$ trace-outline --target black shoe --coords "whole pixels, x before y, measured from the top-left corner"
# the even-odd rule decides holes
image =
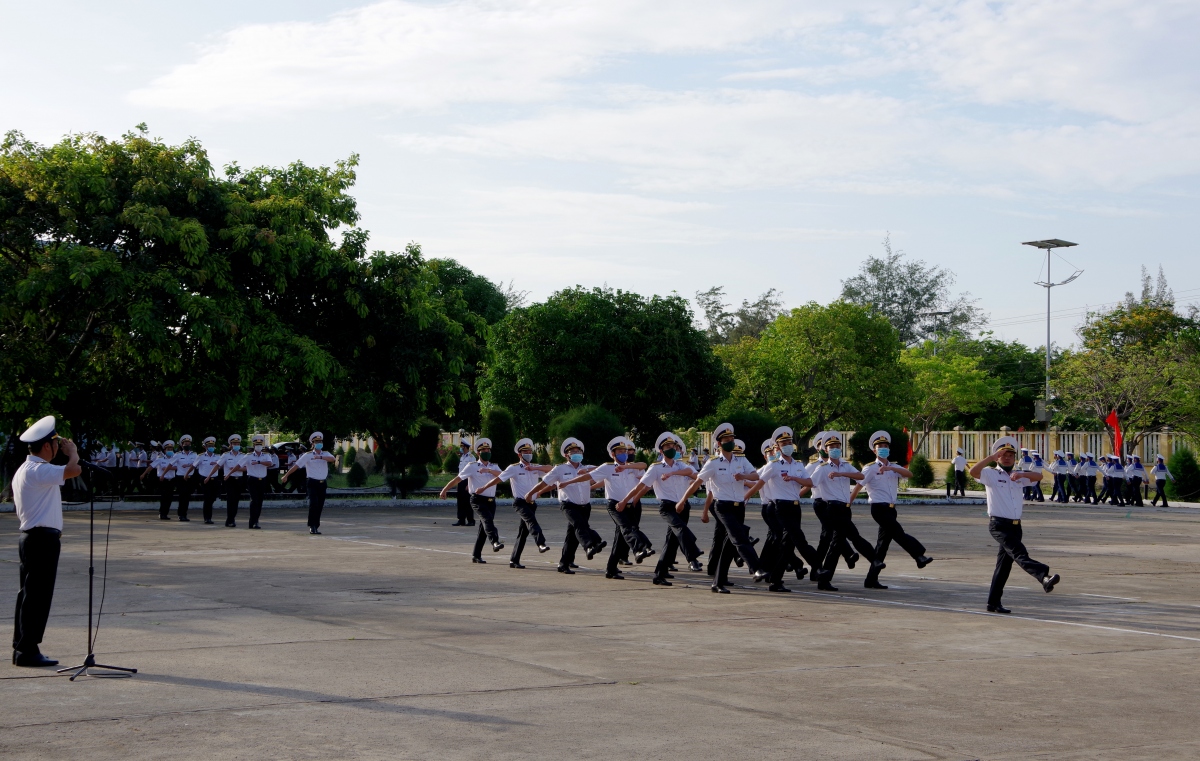
[[[623,575],[619,572],[606,573],[605,576],[608,579],[620,580],[624,580]]]
[[[815,582],[818,581],[818,573],[815,567],[809,571],[809,581]]]
[[[764,570],[761,570],[754,572],[753,577],[755,582],[758,582],[768,578],[769,572]]]
[[[711,588],[712,593],[729,594],[731,593],[726,587],[719,585],[714,584]]]
[[[160,515],[160,520],[170,520],[170,517],[167,515]]]
[[[856,562],[860,559],[860,555],[857,553],[853,553],[850,557],[846,559],[847,564],[848,568],[853,569],[855,566]]]
[[[1042,585],[1046,593],[1050,593],[1061,579],[1059,574],[1054,574],[1044,578],[1042,581]]]
[[[495,541],[492,545],[493,552],[498,552],[504,548],[504,544]]]
[[[607,546],[607,542],[602,540],[598,545],[594,545],[592,548],[587,551],[587,556],[589,560],[593,558],[594,555],[599,553]]]
[[[510,562],[510,568],[523,569],[525,568],[525,566],[519,563],[514,561],[515,562]]]
[[[700,572],[703,570],[703,566],[697,559],[689,564],[689,570],[696,572]]]
[[[781,583],[779,584],[772,584],[768,587],[768,591],[773,592],[784,593],[788,593],[792,592]]]
[[[179,517],[178,521],[183,522],[190,522],[190,519],[186,517]]]
[[[451,524],[453,526],[465,526],[466,524],[462,521],[461,520]]]
[[[573,575],[575,572],[568,567],[565,568],[561,566],[557,567],[557,572],[569,575]]]
[[[663,572],[662,577],[666,579],[670,579],[675,578],[672,574],[668,572]]]
[[[39,652],[28,654],[14,651],[13,658],[13,664],[19,667],[28,667],[32,668],[43,667],[50,667],[58,665],[59,661],[47,657]]]
[[[473,564],[486,564],[486,561],[479,557],[472,556],[471,560]]]
[[[876,561],[871,564],[870,568],[871,572],[877,574],[886,568],[886,564],[882,561]]]
[[[832,586],[829,582],[825,581],[818,581],[817,589],[823,591],[830,591],[834,592],[838,591],[838,588]]]
[[[989,604],[986,608],[989,613],[1007,614],[1011,614],[1011,610],[1002,606],[998,604],[994,605]]]
[[[231,522],[227,522],[223,525],[225,525],[225,527],[236,527],[236,523]]]
[[[757,545],[761,539],[757,538],[751,537],[750,542],[751,546]]]
[[[210,520],[205,520],[204,523],[206,525],[214,525],[214,521]]]
[[[888,589],[888,586],[882,584],[876,580],[868,580],[864,583],[864,587],[870,589]]]
[[[578,569],[579,567],[577,564],[573,563],[569,563],[569,568],[574,569]]]
[[[917,567],[920,569],[922,569],[930,563],[933,562],[933,558],[926,556],[922,555],[915,559]]]
[[[744,567],[744,560],[739,556],[734,557],[734,561],[739,568]]]
[[[321,533],[319,529],[315,527],[310,527],[308,532],[312,535],[320,535]]]
[[[251,529],[257,530],[261,528],[258,524],[257,524],[247,527]]]
[[[796,579],[799,581],[803,580],[805,576],[810,570],[802,565],[795,570]]]
[[[638,564],[642,563],[645,558],[655,555],[655,551],[651,548],[643,551],[636,552],[634,556],[635,559]]]
[[[655,576],[652,580],[653,585],[666,586],[672,586],[671,582],[659,576]]]
[[[633,563],[627,560],[619,560],[618,563],[619,565],[628,567],[632,567]]]
[[[550,550],[550,547],[546,545],[538,545],[537,549],[540,553],[544,553]]]

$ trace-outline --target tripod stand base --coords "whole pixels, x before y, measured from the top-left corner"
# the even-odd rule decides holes
[[[96,664],[94,654],[90,653],[86,656],[84,664],[58,669],[56,673],[76,672],[69,679],[73,681],[80,676],[88,676],[110,678],[120,678],[129,677],[137,673],[138,669]],[[98,673],[94,674],[89,672],[91,668],[103,669],[113,673]]]

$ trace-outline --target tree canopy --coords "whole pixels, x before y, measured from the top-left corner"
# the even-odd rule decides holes
[[[744,299],[739,308],[731,312],[725,300],[724,286],[716,286],[705,291],[696,293],[695,299],[706,320],[708,338],[712,344],[731,344],[748,337],[757,337],[772,321],[783,313],[783,302],[778,291],[772,287],[753,302]]]
[[[971,414],[1006,404],[1013,394],[1003,390],[1001,379],[980,368],[980,357],[966,355],[944,348],[939,352],[933,342],[925,342],[922,346],[906,349],[901,356],[901,363],[911,374],[915,391],[906,409],[910,429],[921,433],[921,438],[912,440],[914,448],[919,448],[924,436],[955,414]]]

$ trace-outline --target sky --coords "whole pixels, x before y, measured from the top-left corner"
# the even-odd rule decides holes
[[[1069,344],[1085,310],[1111,304],[1139,286],[1140,267],[1163,268],[1181,304],[1200,302],[1196,214],[1200,181],[1200,4],[1194,1],[1058,0],[903,2],[736,0],[551,2],[492,0],[110,2],[0,0],[0,126],[46,144],[80,131],[116,137],[142,122],[168,143],[196,136],[218,165],[328,164],[358,153],[361,162],[355,194],[374,249],[397,250],[416,240],[429,257],[453,257],[485,276],[528,292],[532,301],[576,284],[686,297],[720,284],[734,303],[776,287],[788,306],[833,300],[866,256],[881,254],[884,237],[910,256],[948,268],[991,318],[995,336],[1039,346],[1045,344],[1044,256],[1021,242],[1059,237],[1080,244],[1053,258],[1051,277],[1057,281],[1082,268],[1079,279],[1053,291],[1053,342]]]

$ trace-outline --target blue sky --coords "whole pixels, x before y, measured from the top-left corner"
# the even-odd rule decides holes
[[[218,164],[328,163],[356,152],[362,157],[357,197],[375,248],[397,249],[418,240],[430,256],[453,256],[484,275],[530,291],[535,299],[576,283],[683,296],[720,284],[738,301],[776,286],[788,304],[830,300],[889,231],[894,247],[957,272],[959,287],[979,298],[998,335],[1041,345],[1045,330],[1038,253],[1019,242],[1056,236],[1081,243],[1064,256],[1086,273],[1055,296],[1054,341],[1069,342],[1083,308],[1116,301],[1137,285],[1140,265],[1163,266],[1182,303],[1200,301],[1195,228],[1200,161],[1200,3],[1110,0],[1037,2],[831,2],[620,0],[567,3],[464,0],[457,2],[4,3],[0,39],[0,126],[48,143],[68,132],[96,131],[113,137],[143,121],[169,142],[198,136]],[[1054,275],[1068,274],[1069,264],[1056,259]]]

